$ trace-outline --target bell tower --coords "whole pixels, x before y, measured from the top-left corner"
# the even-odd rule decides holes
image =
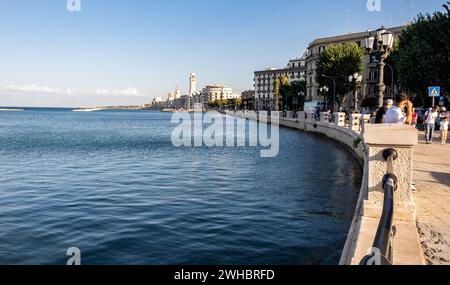
[[[193,96],[193,94],[197,92],[197,77],[195,73],[191,73],[190,75],[189,92],[189,96]]]

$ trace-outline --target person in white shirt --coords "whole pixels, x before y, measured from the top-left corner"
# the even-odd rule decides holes
[[[442,145],[446,145],[447,138],[448,134],[449,125],[449,121],[448,117],[444,117],[442,121],[441,122],[440,128],[441,134],[441,139]]]
[[[413,104],[409,101],[409,97],[404,93],[399,93],[396,98],[397,105],[389,109],[386,113],[384,120],[384,124],[411,124],[413,108]],[[405,111],[406,108],[406,113]]]
[[[427,112],[426,111],[425,118],[425,139],[427,144],[432,144],[433,142],[433,137],[435,129],[436,124],[436,120],[438,117],[438,107],[434,107]]]

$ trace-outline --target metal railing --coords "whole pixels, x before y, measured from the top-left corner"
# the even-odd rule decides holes
[[[395,227],[393,223],[394,213],[394,194],[397,188],[398,183],[398,179],[393,173],[393,162],[397,159],[398,155],[394,149],[388,149],[384,151],[383,156],[387,163],[387,174],[383,177],[384,196],[383,211],[372,248],[371,253],[363,258],[359,265],[393,265],[393,239],[395,235]]]

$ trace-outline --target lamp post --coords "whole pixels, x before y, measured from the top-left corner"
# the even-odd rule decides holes
[[[329,91],[329,88],[326,86],[324,86],[319,89],[320,93],[324,95],[324,99],[323,106],[325,109],[326,105],[326,98],[325,93],[326,95]]]
[[[299,97],[299,93],[297,93],[297,95],[292,97],[292,102],[293,110],[292,108],[293,114],[293,118],[295,118],[297,113],[298,103]]]
[[[301,84],[297,85],[303,90],[297,93],[297,94],[300,100],[298,102],[296,113],[297,111],[298,113],[299,107],[298,105],[301,105],[303,103],[304,106],[304,100],[305,102],[304,98],[306,95],[306,90],[305,86],[304,86]],[[303,78],[304,78],[302,75],[302,81],[300,82],[304,81]],[[303,98],[303,100],[300,99]]]
[[[386,63],[384,64],[390,69],[391,73],[391,99],[394,99],[394,72],[393,68],[390,64]]]
[[[326,78],[332,80],[334,88],[333,89],[333,112],[335,112],[336,104],[336,80],[333,78],[329,76],[325,75],[321,75],[321,77]]]
[[[357,73],[353,74],[348,77],[349,83],[356,83],[355,94],[355,110],[358,111],[359,111],[358,96],[358,88],[362,81],[363,77],[363,76]]]
[[[288,105],[288,99],[287,101],[288,94],[286,91],[284,97],[283,95],[284,99],[284,107],[283,111],[284,117],[287,117]]]
[[[376,35],[370,35],[365,41],[367,51],[370,56],[375,56],[378,62],[378,67],[379,71],[378,76],[379,76],[377,85],[377,94],[378,104],[377,102],[379,108],[384,105],[384,95],[386,87],[384,83],[384,73],[385,61],[389,55],[392,49],[394,41],[394,35],[383,27],[376,31]]]

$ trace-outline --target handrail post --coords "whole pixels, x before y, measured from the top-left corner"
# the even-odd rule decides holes
[[[363,258],[360,265],[393,265],[393,223],[395,206],[394,201],[394,192],[396,191],[398,184],[398,178],[393,172],[393,168],[392,164],[398,157],[397,151],[393,149],[387,149],[383,152],[383,156],[387,163],[387,172],[383,178],[382,182],[384,190],[384,196],[383,209],[376,235],[373,244],[371,254]]]

